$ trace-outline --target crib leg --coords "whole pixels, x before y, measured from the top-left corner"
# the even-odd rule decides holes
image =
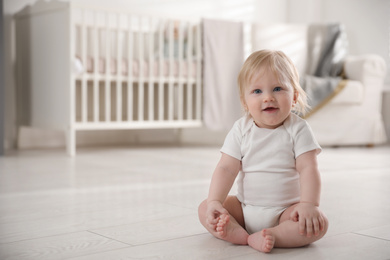
[[[66,147],[68,155],[73,157],[74,155],[75,157],[76,147],[76,138],[75,134],[76,134],[74,130],[70,129],[69,128],[66,132]]]

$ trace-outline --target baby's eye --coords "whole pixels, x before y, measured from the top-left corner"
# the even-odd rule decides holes
[[[257,89],[253,90],[254,95],[255,94],[259,94],[263,92],[259,89]]]
[[[275,87],[274,90],[276,92],[283,90],[282,89],[282,87]]]

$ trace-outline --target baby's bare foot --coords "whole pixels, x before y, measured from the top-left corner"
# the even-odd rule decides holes
[[[248,244],[253,248],[259,251],[267,253],[271,251],[273,249],[275,242],[275,237],[271,231],[267,229],[264,229],[261,231],[253,234],[249,236],[248,240]]]
[[[219,217],[218,222],[216,228],[216,232],[217,232],[216,236],[221,239],[228,241],[235,244],[239,244],[246,245],[247,243],[248,238],[248,234],[245,229],[238,224],[235,220],[236,219],[229,217],[231,216],[227,214],[223,214]]]
[[[219,217],[218,222],[216,228],[216,230],[221,239],[227,236],[228,232],[227,228],[229,223],[230,218],[228,214],[223,214]]]

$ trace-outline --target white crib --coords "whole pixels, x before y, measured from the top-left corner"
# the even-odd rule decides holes
[[[89,130],[118,129],[170,128],[198,127],[202,125],[201,113],[202,97],[201,70],[202,60],[200,22],[193,22],[136,15],[74,6],[70,3],[38,1],[35,5],[26,7],[16,15],[17,70],[18,124],[61,129],[67,133],[67,152],[74,156],[76,148],[76,131]]]

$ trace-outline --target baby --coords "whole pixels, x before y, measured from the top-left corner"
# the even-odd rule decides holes
[[[299,75],[293,63],[282,51],[261,50],[251,54],[245,62],[238,77],[241,102],[247,114],[237,121],[229,132],[221,149],[221,158],[216,167],[211,181],[208,198],[199,205],[199,219],[203,226],[215,237],[237,244],[249,245],[255,249],[264,252],[269,252],[275,247],[291,248],[305,246],[324,237],[328,227],[328,220],[319,208],[321,182],[316,157],[321,150],[307,122],[292,112],[304,114],[307,108],[306,95],[299,83]],[[236,196],[227,196],[237,176],[238,191]]]

